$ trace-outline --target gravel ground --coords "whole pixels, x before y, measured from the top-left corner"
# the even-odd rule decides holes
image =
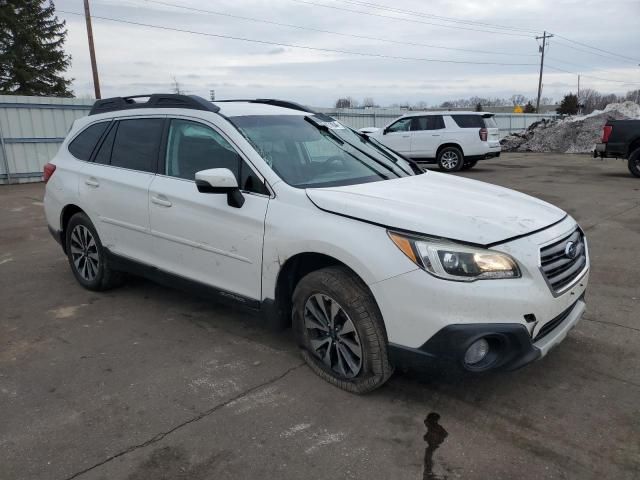
[[[75,283],[62,252],[48,234],[42,213],[43,184],[0,187],[0,479],[252,479],[269,477],[287,479],[361,478],[374,479],[640,479],[640,257],[635,248],[640,242],[640,181],[630,176],[621,162],[604,162],[573,155],[508,154],[480,164],[463,175],[511,187],[555,203],[575,216],[586,230],[592,255],[592,271],[587,314],[562,344],[541,361],[515,372],[474,377],[448,377],[432,372],[395,375],[385,387],[367,396],[349,395],[321,381],[304,366],[288,332],[266,333],[255,316],[133,278],[124,287],[104,294],[85,291]]]

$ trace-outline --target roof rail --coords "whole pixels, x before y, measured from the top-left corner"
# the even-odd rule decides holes
[[[297,103],[285,100],[273,99],[229,99],[227,100],[215,100],[215,102],[241,102],[256,103],[265,104],[306,112],[315,114],[315,111],[307,107]]]
[[[91,115],[115,111],[144,108],[179,108],[209,111],[216,113],[220,110],[219,107],[201,97],[194,95],[166,94],[153,94],[149,95],[142,95],[123,97],[116,97],[98,100],[94,104],[89,113]],[[147,101],[141,102],[134,100],[138,98],[148,98]]]

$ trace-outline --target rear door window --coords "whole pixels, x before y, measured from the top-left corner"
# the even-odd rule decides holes
[[[119,121],[111,155],[111,165],[146,172],[155,172],[164,124],[164,118],[143,118],[141,119],[131,119]]]
[[[106,129],[110,122],[106,121],[91,125],[84,130],[69,144],[68,149],[71,154],[78,159],[88,161],[90,158],[93,151]]]
[[[450,115],[455,122],[460,128],[484,128],[485,126],[484,119],[479,115]]]

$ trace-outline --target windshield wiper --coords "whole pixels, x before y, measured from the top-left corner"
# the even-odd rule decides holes
[[[398,177],[398,173],[394,170],[392,166],[386,164],[368,153],[339,135],[334,130],[346,128],[333,119],[333,118],[323,114],[317,114],[313,116],[305,116],[304,120],[316,127],[319,130],[325,132],[335,139],[341,144],[346,144],[375,162]],[[395,162],[391,162],[404,173],[407,173]],[[330,125],[337,125],[340,127],[331,128]]]

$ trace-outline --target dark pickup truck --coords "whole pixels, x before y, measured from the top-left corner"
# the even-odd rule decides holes
[[[627,159],[629,171],[635,176],[640,178],[640,120],[609,120],[603,128],[603,134],[601,143],[596,144],[594,152],[594,157],[609,158],[613,157]]]

